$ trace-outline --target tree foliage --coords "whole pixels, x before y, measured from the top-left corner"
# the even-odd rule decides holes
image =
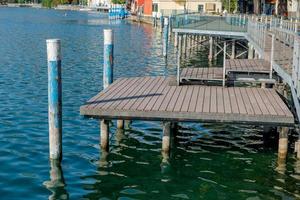
[[[224,9],[228,10],[226,11],[232,13],[235,11],[237,11],[238,1],[236,0],[222,0],[223,8]],[[229,11],[229,7],[230,5],[230,9]]]
[[[125,4],[126,2],[126,0],[112,0],[112,3],[115,4]]]

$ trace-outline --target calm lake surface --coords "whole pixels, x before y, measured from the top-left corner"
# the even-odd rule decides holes
[[[104,28],[113,28],[115,32],[115,78],[121,77],[172,74],[175,70],[175,56],[171,47],[167,66],[161,55],[161,34],[150,26],[134,24],[125,21],[119,22],[109,22],[104,14],[19,8],[11,9],[0,7],[0,199],[153,199],[245,199],[249,200],[268,199],[300,199],[300,163],[290,151],[287,165],[277,163],[277,138],[272,136],[265,144],[261,127],[214,124],[182,123],[180,126],[175,148],[168,163],[162,162],[161,149],[162,126],[159,122],[134,121],[124,133],[115,130],[115,121],[111,129],[110,153],[107,155],[99,151],[99,122],[94,119],[86,119],[79,115],[79,106],[102,89],[102,33]],[[51,170],[48,158],[47,78],[46,45],[46,38],[58,38],[62,39],[63,65],[62,73],[63,81],[63,156],[62,169]],[[206,62],[204,52],[199,52],[197,59]]]

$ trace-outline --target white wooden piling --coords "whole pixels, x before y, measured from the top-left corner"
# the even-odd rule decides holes
[[[165,153],[169,154],[170,150],[171,134],[171,122],[163,122],[163,130],[162,147],[162,152]]]
[[[287,154],[288,150],[288,136],[289,128],[287,127],[281,127],[280,130],[279,134],[278,151],[278,158],[281,159],[286,159]]]
[[[104,46],[103,67],[103,88],[106,89],[113,81],[113,58],[114,60],[113,53],[113,30],[109,29],[104,29],[103,33],[104,35]],[[101,120],[100,121],[100,140],[101,138],[100,144],[101,148],[105,150],[108,150],[109,146],[109,123],[107,120],[103,119]]]
[[[167,57],[168,45],[168,40],[169,24],[169,19],[170,18],[166,17],[164,19],[164,26],[163,41],[163,56],[166,57]]]
[[[100,131],[101,132],[100,139],[100,146],[102,150],[108,151],[109,149],[109,121],[107,120],[102,119],[101,121],[100,119],[100,128],[101,126]]]
[[[275,42],[275,36],[276,35],[272,34],[271,45],[271,50],[270,65],[270,71],[269,78],[272,79],[273,68],[274,60],[274,56]]]
[[[49,132],[49,147],[50,159],[59,160],[59,162],[62,158],[62,94],[61,71],[61,43],[59,39],[49,39],[46,41],[47,45],[47,49],[48,71],[48,110]]]

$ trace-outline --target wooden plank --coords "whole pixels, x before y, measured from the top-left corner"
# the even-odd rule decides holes
[[[129,94],[126,96],[133,96],[137,94],[147,82],[150,78],[151,77],[146,77],[148,78],[140,79],[140,80],[137,84],[139,85],[131,87],[129,88],[131,89],[126,89],[126,94]],[[116,109],[119,110],[124,108],[124,106],[125,106],[133,99],[131,98],[127,98],[125,99],[117,105]]]
[[[118,84],[122,84],[124,86],[126,85],[123,83],[127,83],[132,80],[129,80],[131,79],[125,78],[115,82],[105,90],[101,92],[88,101],[88,103],[95,102],[96,102],[101,98],[105,98],[112,94],[116,89],[120,90],[123,88],[118,86],[120,85]],[[96,106],[96,103],[93,103],[88,105],[88,108],[92,108],[91,109]]]
[[[223,88],[219,87],[217,87],[217,112],[219,113],[223,113],[225,112],[223,98]]]
[[[250,101],[255,114],[258,115],[262,115],[262,112],[259,106],[259,103],[257,102],[255,97],[253,93],[252,92],[251,88],[245,88],[245,92],[246,91]]]
[[[247,114],[246,108],[242,97],[239,88],[235,88],[234,90],[236,98],[239,111],[240,114]]]
[[[189,85],[186,93],[186,94],[184,98],[184,100],[182,104],[181,110],[182,112],[186,112],[188,111],[192,96],[194,87],[190,86]]]
[[[237,88],[240,90],[244,104],[246,108],[247,114],[252,115],[254,114],[254,111],[252,107],[251,103],[247,94],[245,90],[245,88]]]
[[[152,93],[152,96],[148,98],[144,99],[137,109],[138,110],[145,110],[146,108],[149,104],[153,98],[153,97],[160,96],[161,94],[161,93],[160,89],[165,86],[164,85],[168,84],[169,79],[161,78],[161,82],[158,82],[156,87],[155,88],[151,93]]]
[[[262,89],[260,90],[258,90],[258,92],[262,100],[266,106],[268,110],[271,115],[277,115],[276,111],[275,110],[272,105],[271,105],[269,100],[267,96],[265,94]]]
[[[166,84],[162,85],[158,90],[157,93],[161,95],[158,95],[151,98],[149,102],[145,108],[144,111],[149,111],[153,109],[154,105],[157,105],[158,104],[157,101],[163,98],[164,98],[164,97],[169,89],[171,89],[169,88],[171,87]]]
[[[275,100],[284,112],[286,116],[293,116],[293,115],[290,111],[286,105],[282,100],[278,94],[277,94],[275,90],[271,90],[270,92]]]
[[[170,101],[166,110],[169,111],[173,111],[175,107],[175,105],[179,97],[181,91],[183,87],[176,87],[176,89],[174,93],[172,99],[171,97],[171,101]]]
[[[197,100],[196,111],[197,112],[201,112],[203,111],[204,95],[205,91],[205,87],[200,87],[198,94]]]
[[[191,101],[189,107],[188,112],[194,112],[196,111],[196,107],[197,103],[198,95],[200,87],[198,86],[192,86],[193,88],[193,93],[191,99]]]
[[[176,103],[173,111],[181,111],[182,105],[187,102],[184,102],[185,96],[189,86],[181,86],[183,87],[181,91],[178,99]]]
[[[263,115],[267,115],[270,114],[264,102],[261,98],[256,88],[251,88],[253,96],[256,98],[256,102],[257,101],[261,111]]]
[[[211,92],[210,107],[210,112],[212,113],[216,113],[217,111],[217,91],[216,87],[211,87]]]
[[[228,92],[231,105],[231,108],[233,113],[239,113],[238,105],[237,102],[234,90],[236,89],[234,88],[227,88]]]
[[[130,85],[135,84],[135,83],[140,81],[140,79],[136,78],[134,79],[128,79],[128,82],[126,82],[121,85],[119,85],[119,89],[116,90],[112,93],[111,93],[107,96],[101,98],[101,101],[98,100],[96,105],[95,105],[93,109],[96,108],[101,108],[103,106],[108,106],[114,102],[112,100],[117,98],[125,92],[130,86]]]
[[[124,110],[130,109],[133,104],[137,101],[137,97],[141,96],[143,94],[144,90],[145,90],[151,85],[152,81],[151,77],[146,77],[145,79],[144,77],[142,84],[140,84],[137,88],[136,86],[137,90],[135,90],[134,94],[130,95],[133,97],[131,98],[130,98],[128,102],[122,107],[117,107]]]
[[[153,88],[155,88],[156,85],[157,87],[157,83],[161,81],[164,78],[160,77],[158,78],[152,78],[147,82],[150,82],[150,84],[146,86],[144,91],[140,93],[140,97],[135,97],[137,98],[136,100],[130,108],[130,109],[134,110],[138,110],[137,109],[142,102],[143,100],[148,99],[151,97],[151,93],[154,94],[151,92]]]
[[[210,101],[211,93],[210,95],[211,89],[211,87],[205,87],[204,96],[203,111],[204,112],[209,112],[210,110]]]
[[[263,90],[265,94],[272,103],[272,105],[275,110],[277,114],[277,115],[281,115],[285,116],[285,113],[277,102],[276,100],[276,96],[275,98],[271,93],[271,90],[270,89],[267,89]]]
[[[225,113],[232,113],[231,104],[229,96],[229,93],[227,88],[224,88],[223,91],[223,96],[224,94],[223,100],[225,108]]]
[[[160,97],[155,104],[152,109],[153,110],[158,110],[165,111],[166,107],[167,107],[172,96],[176,88],[177,87],[167,87],[166,89],[168,90],[166,94],[165,92],[166,95]]]

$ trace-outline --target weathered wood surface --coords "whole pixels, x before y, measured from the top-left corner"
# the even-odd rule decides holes
[[[215,67],[212,67],[208,68],[186,68],[182,69],[180,77],[182,81],[184,79],[193,80],[201,80],[218,81],[222,81],[223,73],[223,69],[221,68]]]
[[[229,59],[225,61],[226,68],[226,72],[237,72],[256,73],[270,73],[270,62],[267,61],[262,59]]]
[[[260,73],[269,74],[270,72],[270,64],[269,62],[262,59],[230,59],[225,61],[226,67],[226,74],[231,73],[229,72],[242,73]],[[194,80],[221,81],[223,76],[223,68],[215,67],[212,67],[208,68],[183,68],[181,72],[180,79],[183,80]]]
[[[166,120],[175,121],[192,121],[196,122],[201,121],[209,122],[240,123],[255,124],[290,125],[294,125],[294,117],[285,104],[273,89],[249,88],[226,88],[215,86],[203,86],[199,85],[185,86],[168,86],[169,79],[162,77],[140,77],[138,78],[125,78],[119,79],[102,92],[95,96],[80,108],[81,115],[96,117],[101,118],[124,119],[158,120],[162,121]]]

